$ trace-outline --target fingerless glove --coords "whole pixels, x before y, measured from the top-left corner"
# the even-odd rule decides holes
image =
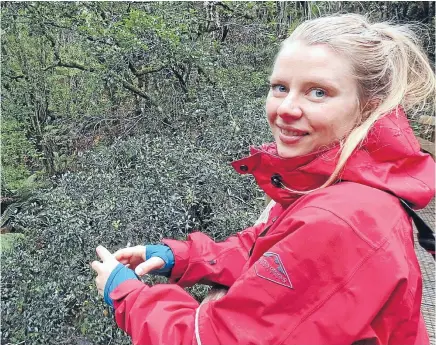
[[[151,271],[150,274],[160,275],[163,276],[168,277],[171,275],[171,271],[174,266],[175,262],[174,256],[172,251],[169,246],[163,245],[145,245],[146,257],[146,261],[152,257],[160,257],[165,263],[164,267],[157,270]]]

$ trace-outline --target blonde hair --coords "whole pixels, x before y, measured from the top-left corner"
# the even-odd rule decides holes
[[[296,41],[300,41],[308,45],[324,44],[337,53],[348,58],[351,62],[358,85],[359,92],[358,99],[360,111],[358,122],[345,139],[340,141],[340,152],[338,162],[331,176],[320,188],[327,187],[336,181],[350,156],[366,137],[373,124],[385,114],[401,106],[409,113],[421,110],[428,104],[434,104],[435,80],[434,73],[426,55],[420,46],[418,38],[410,28],[404,25],[394,25],[390,23],[377,23],[371,24],[365,17],[355,14],[329,16],[306,21],[299,25],[281,45]]]

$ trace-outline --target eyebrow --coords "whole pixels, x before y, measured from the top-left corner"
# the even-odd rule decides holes
[[[270,82],[273,80],[278,83],[283,83],[283,84],[287,83],[283,80],[279,78],[275,77],[271,75],[272,76],[270,76],[267,78],[268,82],[272,83]]]
[[[315,78],[308,78],[302,81],[306,84],[310,83],[324,85],[331,88],[339,89],[341,87],[336,82],[330,79],[322,78],[317,78],[313,77]],[[268,81],[271,83],[273,79],[274,83],[287,84],[284,80],[279,77],[276,77],[272,75],[268,77]]]
[[[340,86],[337,82],[330,79],[319,78],[317,79],[309,79],[308,83],[309,82],[313,82],[317,84],[325,85],[328,87],[338,89],[340,88]]]

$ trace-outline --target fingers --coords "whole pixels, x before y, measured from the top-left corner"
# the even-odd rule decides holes
[[[118,250],[113,254],[116,259],[121,262],[124,261],[128,262],[132,257],[135,254],[134,247],[130,247],[128,248],[123,248]]]
[[[97,290],[100,295],[104,295],[104,286],[101,281],[101,277],[99,276],[98,275],[95,279],[95,283],[97,288]]]
[[[96,249],[97,254],[99,257],[103,262],[113,257],[113,255],[104,247],[100,245]]]
[[[133,255],[133,253],[132,248],[123,248],[118,250],[113,254],[116,260],[117,260],[123,264],[125,264],[129,263]]]
[[[101,272],[101,271],[103,267],[103,263],[102,263],[98,261],[93,261],[91,264],[92,269],[94,269],[97,273]]]
[[[113,254],[116,259],[122,263],[125,264],[131,261],[133,257],[137,257],[141,258],[145,261],[145,250],[144,246],[137,246],[133,247],[125,248],[120,249]]]
[[[159,257],[153,257],[148,260],[143,263],[142,263],[136,267],[135,272],[138,276],[142,276],[154,270],[162,268],[165,264],[164,260]]]

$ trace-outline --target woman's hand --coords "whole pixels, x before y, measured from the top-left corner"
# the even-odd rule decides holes
[[[98,246],[96,249],[97,254],[102,261],[103,262],[95,261],[91,262],[91,267],[96,271],[97,275],[95,280],[99,294],[103,295],[104,289],[107,281],[111,273],[119,263],[116,259],[106,248],[102,246]]]
[[[137,245],[139,246],[124,248],[120,249],[114,253],[114,258],[124,265],[128,265],[132,269],[133,269],[138,276],[142,276],[151,272],[159,269],[165,266],[165,262],[162,258],[155,256],[151,257],[150,259],[146,260],[146,246]]]

